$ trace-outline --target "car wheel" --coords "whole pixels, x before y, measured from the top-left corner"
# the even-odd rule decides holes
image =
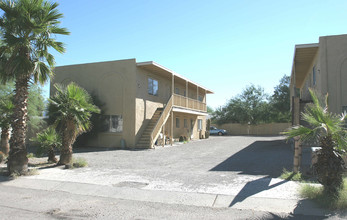
[[[222,132],[218,132],[218,135],[221,136],[224,134]]]

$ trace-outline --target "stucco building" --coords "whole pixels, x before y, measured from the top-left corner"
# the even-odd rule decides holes
[[[312,88],[324,95],[328,93],[328,99],[329,111],[336,113],[347,111],[347,35],[338,35],[334,36],[326,36],[320,37],[318,43],[296,45],[294,55],[291,77],[290,90],[292,99],[291,103],[293,116],[293,124],[295,125],[300,123],[300,112],[302,112],[306,103],[311,102],[311,99],[308,88]]]
[[[55,76],[51,83],[51,95],[54,95],[54,89],[53,84],[58,83],[67,84],[72,81],[84,88],[101,102],[102,115],[100,116],[97,135],[90,137],[87,144],[91,146],[114,147],[120,147],[125,144],[127,147],[146,148],[152,148],[159,137],[165,136],[167,140],[171,141],[181,136],[190,139],[196,139],[205,137],[207,108],[206,107],[206,95],[213,92],[162,66],[154,62],[137,62],[133,59],[115,61],[72,65],[55,67]]]

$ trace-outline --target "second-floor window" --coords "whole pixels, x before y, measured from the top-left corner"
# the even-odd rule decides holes
[[[314,65],[312,72],[313,78],[313,85],[316,85],[316,69]]]
[[[158,95],[158,81],[154,79],[150,78],[148,78],[148,94],[156,96]]]
[[[175,88],[175,94],[179,94],[179,88]]]
[[[198,98],[198,99],[201,103],[203,101],[203,97],[199,95]]]

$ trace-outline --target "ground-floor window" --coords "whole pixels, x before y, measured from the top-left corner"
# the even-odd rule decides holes
[[[118,133],[122,132],[123,128],[123,122],[122,115],[101,115],[100,118],[100,132],[111,132]]]
[[[180,122],[179,118],[176,118],[176,128],[179,128],[180,126]]]
[[[199,131],[202,130],[202,119],[198,119],[198,129]]]

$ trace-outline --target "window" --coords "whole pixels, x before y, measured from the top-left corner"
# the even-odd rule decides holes
[[[150,78],[148,78],[148,94],[156,96],[158,95],[158,81],[154,79]]]
[[[187,119],[184,119],[184,128],[188,128],[188,124]]]
[[[186,90],[184,90],[184,96],[186,96]]]
[[[118,133],[122,132],[123,128],[123,120],[121,115],[101,115],[100,118],[100,132],[109,132]]]
[[[198,98],[198,99],[201,103],[203,101],[203,97],[199,95]]]
[[[316,69],[314,65],[312,72],[313,78],[313,85],[316,85]]]
[[[198,130],[202,130],[202,119],[198,119]]]
[[[175,94],[179,94],[179,88],[175,88]]]
[[[179,118],[176,118],[176,128],[179,128],[180,126],[180,122]]]

